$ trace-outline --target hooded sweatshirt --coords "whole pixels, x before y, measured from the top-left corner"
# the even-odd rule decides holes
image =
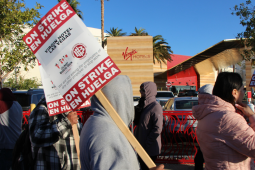
[[[23,113],[21,105],[16,101],[15,97],[10,89],[6,88],[2,88],[1,90],[0,88],[0,149],[13,149],[16,142],[16,141],[21,133],[22,121]]]
[[[205,162],[205,170],[216,170],[220,169],[229,170],[247,170],[254,169],[254,161],[250,158],[255,158],[255,115],[249,117],[250,127],[244,118],[239,114],[235,112],[235,108],[231,103],[227,102],[216,96],[208,94],[199,94],[199,105],[193,106],[192,110],[194,117],[198,120],[197,131],[197,137]]]
[[[94,95],[91,99],[91,109],[95,112],[86,122],[82,130],[80,137],[80,152],[81,170],[93,170],[95,169],[100,170],[138,170],[139,168],[137,157],[134,150],[124,135],[119,129],[115,123],[107,112],[96,97]],[[133,121],[134,117],[133,94],[131,83],[130,79],[126,76],[121,75],[116,77],[105,86],[101,89],[104,94],[111,104],[127,126]]]
[[[150,156],[156,156],[160,154],[161,152],[161,135],[163,123],[163,112],[162,108],[158,102],[156,100],[157,91],[157,87],[155,83],[153,82],[146,82],[141,85],[144,87],[145,93],[144,108],[141,114],[141,116],[138,124],[135,130],[135,135],[137,139],[148,154]]]

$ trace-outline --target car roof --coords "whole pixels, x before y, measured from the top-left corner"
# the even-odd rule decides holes
[[[193,99],[198,100],[198,97],[174,97],[174,100],[189,100]]]
[[[18,94],[39,94],[37,93],[41,94],[39,93],[44,93],[44,89],[31,89],[27,90],[22,90],[12,91],[15,95],[15,93]]]
[[[157,93],[162,93],[162,92],[166,93],[167,92],[172,93],[172,91],[157,91]]]
[[[156,98],[157,101],[168,101],[170,99],[168,98]]]

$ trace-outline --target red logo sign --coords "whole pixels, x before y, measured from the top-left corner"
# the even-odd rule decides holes
[[[64,63],[65,59],[66,61],[68,57],[68,55],[66,55],[62,56],[59,60],[60,61],[56,63],[55,65],[59,70],[60,68]]]
[[[166,82],[166,87],[171,87],[171,82]]]
[[[132,52],[127,53],[128,47],[127,47],[125,51],[125,52],[122,53],[123,56],[126,61],[127,59],[128,61],[129,57],[132,62],[132,56],[136,53],[138,52],[135,50],[130,51]]]
[[[80,43],[78,44],[76,44],[72,49],[72,53],[73,57],[81,59],[85,58],[87,53],[86,52],[86,46]]]

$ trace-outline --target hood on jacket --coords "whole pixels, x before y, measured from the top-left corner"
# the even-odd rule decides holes
[[[16,99],[14,95],[10,89],[8,88],[3,88],[1,89],[0,90],[0,114],[4,113],[5,111],[9,110],[13,103],[13,101],[16,101]]]
[[[116,111],[122,119],[126,125],[128,125],[133,121],[134,117],[133,95],[133,94],[131,82],[128,76],[120,75],[119,75],[112,80],[106,85],[101,89],[103,93]],[[91,108],[94,112],[93,116],[104,116],[109,117],[109,120],[113,121],[109,114],[107,112],[101,104],[95,95],[91,97]]]
[[[142,85],[145,91],[145,95],[144,108],[151,103],[155,101],[156,101],[157,89],[157,85],[153,82],[145,82],[141,84],[141,87]]]
[[[213,85],[209,84],[207,84],[203,86],[198,89],[199,94],[212,94],[213,89]]]
[[[201,120],[202,119],[209,114],[217,111],[221,111],[228,110],[235,111],[235,109],[233,105],[231,103],[227,102],[219,97],[214,95],[208,94],[199,94],[198,97],[198,105],[192,107],[192,112],[194,116],[197,120]]]

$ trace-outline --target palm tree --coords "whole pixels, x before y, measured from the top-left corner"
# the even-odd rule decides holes
[[[110,28],[110,31],[106,31],[109,35],[110,36],[112,37],[117,36],[124,36],[127,34],[123,32],[122,33],[122,29],[118,29],[118,27],[116,28],[112,27],[114,28]]]
[[[166,64],[167,64],[166,61],[172,62],[170,61],[172,61],[171,56],[170,54],[174,52],[172,51],[170,46],[168,46],[168,44],[165,40],[161,35],[157,35],[153,37],[153,61],[154,65],[156,60],[162,67],[162,62]]]
[[[79,6],[80,4],[78,1],[74,0],[67,0],[67,1],[76,13],[79,17],[83,20],[82,14],[83,15],[82,11],[81,11],[78,9],[77,8],[78,4]],[[59,3],[61,0],[58,0]]]
[[[112,27],[114,28],[110,28],[110,31],[105,31],[110,35],[105,37],[109,37],[122,36],[124,36],[126,35],[126,33],[124,33],[123,34],[122,29],[118,29],[118,27],[116,28]],[[104,44],[106,47],[107,43],[107,38],[105,38],[104,40]]]
[[[148,35],[147,31],[146,33],[144,28],[139,28],[139,31],[135,26],[135,33],[131,33],[130,37],[131,36],[147,36]]]

